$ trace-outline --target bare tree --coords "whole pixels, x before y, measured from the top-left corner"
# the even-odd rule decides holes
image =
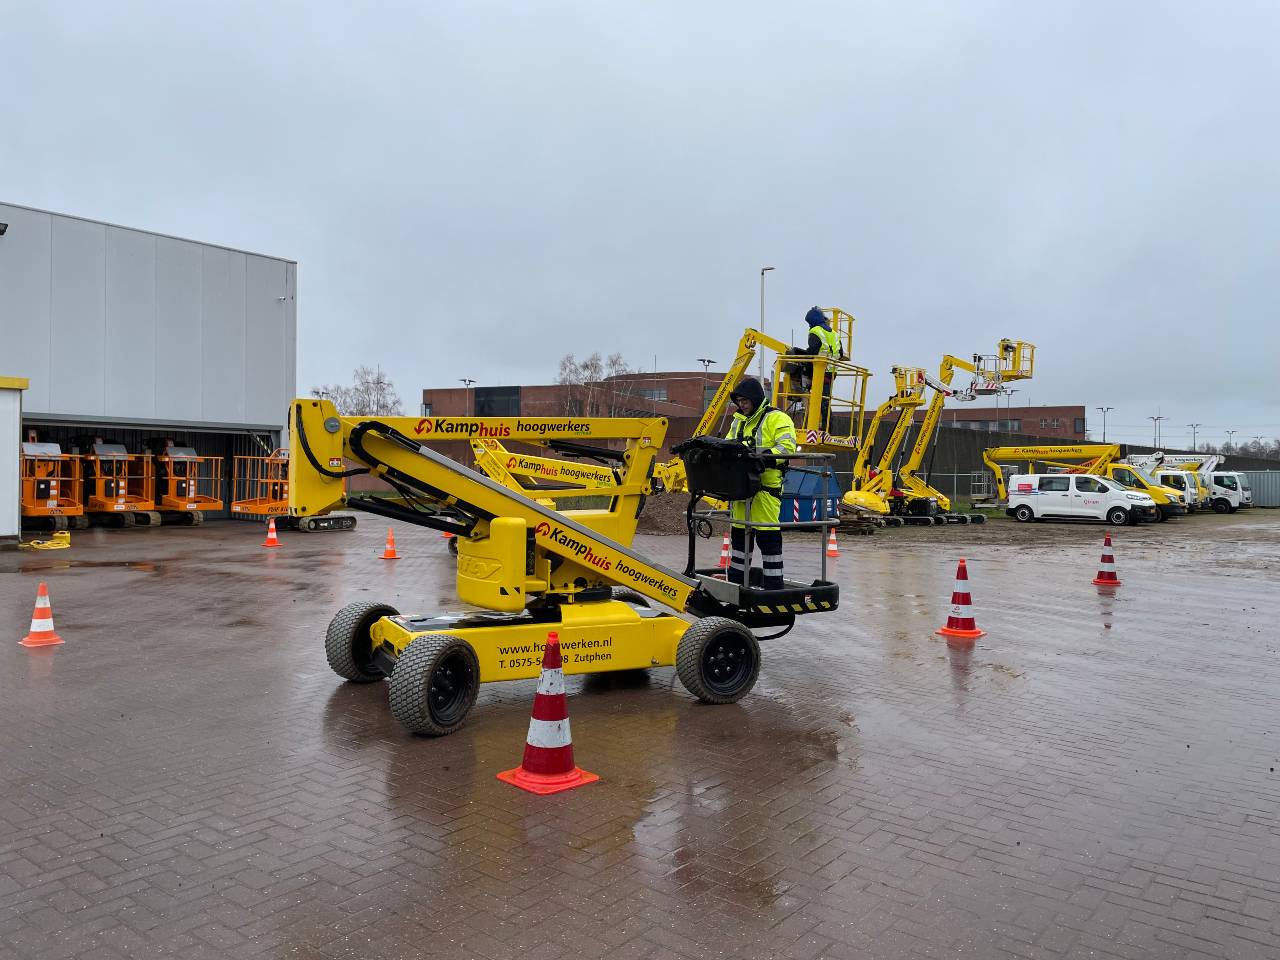
[[[353,382],[350,386],[330,384],[312,388],[311,395],[332,400],[340,413],[345,416],[392,416],[403,415],[402,403],[392,383],[384,374],[379,365],[372,369],[366,366],[359,366],[353,373]]]

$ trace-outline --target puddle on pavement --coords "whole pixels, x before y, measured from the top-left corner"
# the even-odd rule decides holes
[[[24,564],[19,567],[19,573],[29,573],[76,568],[132,568],[144,572],[158,572],[162,571],[162,565],[148,561],[99,561],[77,560],[57,560],[38,563],[34,562]]]

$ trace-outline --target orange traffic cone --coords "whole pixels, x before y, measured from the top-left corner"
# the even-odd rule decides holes
[[[282,544],[277,537],[276,528],[273,517],[269,521],[266,538],[262,545],[263,547],[272,548],[281,547]]]
[[[949,646],[964,647],[971,647],[975,638],[985,635],[985,632],[977,628],[972,612],[968,581],[966,562],[962,557],[959,562],[951,601],[952,605],[946,625],[934,632],[946,637]]]
[[[724,537],[718,564],[718,569],[728,569],[730,566],[730,537],[727,532]]]
[[[498,779],[539,795],[550,794],[567,790],[597,781],[600,777],[576,767],[573,754],[561,656],[557,634],[550,631],[545,648],[541,672],[533,707],[522,764],[518,767],[497,774]]]
[[[388,528],[383,555],[381,555],[381,559],[388,560],[394,560],[399,559],[396,549],[394,535],[392,528]]]
[[[21,645],[29,647],[40,647],[61,644],[65,641],[55,632],[51,607],[46,583],[40,582],[38,589],[28,636],[19,641]]]
[[[1115,565],[1111,538],[1108,530],[1105,536],[1099,572],[1092,582],[1096,585],[1102,587],[1116,587],[1121,585]]]
[[[835,527],[832,527],[829,532],[829,537],[825,555],[829,558],[838,558],[840,555],[836,539]]]

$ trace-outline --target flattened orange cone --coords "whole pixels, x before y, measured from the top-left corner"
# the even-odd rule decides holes
[[[561,656],[557,633],[549,632],[537,692],[535,696],[522,764],[516,768],[498,773],[497,778],[520,788],[539,795],[551,794],[579,787],[599,780],[598,775],[582,770],[575,765],[567,707]]]
[[[829,558],[838,558],[840,555],[836,539],[835,527],[832,527],[829,532],[829,537],[825,555]]]
[[[977,628],[972,611],[967,572],[966,562],[963,558],[959,560],[951,602],[952,606],[946,625],[934,632],[946,637],[949,646],[960,647],[971,647],[976,638],[985,635],[985,632]]]
[[[29,647],[40,647],[61,644],[65,641],[55,632],[51,607],[46,583],[40,582],[36,599],[28,635],[18,642],[22,645]]]
[[[276,528],[274,518],[269,519],[266,539],[261,546],[268,548],[274,548],[282,546],[277,536]]]
[[[724,537],[718,564],[718,569],[728,569],[730,566],[730,537],[727,532]]]
[[[395,544],[394,535],[392,528],[388,528],[386,540],[383,554],[381,555],[381,559],[388,560],[394,560],[399,559]]]
[[[1096,585],[1102,587],[1118,587],[1122,583],[1119,579],[1114,559],[1111,537],[1109,531],[1105,535],[1099,572],[1092,582]]]

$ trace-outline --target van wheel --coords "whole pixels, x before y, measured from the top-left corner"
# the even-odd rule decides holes
[[[1020,522],[1029,522],[1034,520],[1034,513],[1031,507],[1024,504],[1016,508],[1014,512],[1014,518]]]
[[[1226,514],[1231,512],[1231,507],[1228,501],[1221,499],[1213,500],[1212,508],[1215,513],[1220,514]]]
[[[1108,523],[1113,526],[1125,526],[1129,521],[1129,515],[1128,511],[1121,507],[1114,507],[1109,510],[1107,516]]]

